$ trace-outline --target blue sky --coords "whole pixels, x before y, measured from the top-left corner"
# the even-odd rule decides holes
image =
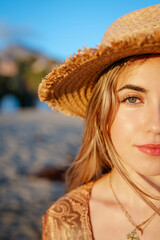
[[[41,52],[52,58],[63,59],[77,51],[78,48],[83,48],[83,46],[94,47],[101,42],[102,36],[109,25],[119,17],[131,11],[160,3],[159,1],[153,0],[133,0],[135,1],[125,0],[82,0],[78,1],[74,0],[1,0],[0,11],[0,48],[4,48],[6,45],[18,43],[31,47],[33,49]]]

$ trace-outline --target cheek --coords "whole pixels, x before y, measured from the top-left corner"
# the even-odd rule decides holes
[[[111,128],[111,138],[113,143],[115,147],[123,145],[123,143],[125,143],[133,139],[135,136],[141,125],[140,121],[141,122],[139,114],[136,112],[132,110],[133,111],[129,110],[131,109],[127,110],[125,108],[125,112],[123,109],[119,109],[116,116]]]

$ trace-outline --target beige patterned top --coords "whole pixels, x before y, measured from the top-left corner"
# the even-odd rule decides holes
[[[44,216],[43,215],[42,222],[43,227],[42,232],[42,239],[45,240],[93,240],[93,236],[90,219],[89,206],[89,201],[92,187],[94,182],[89,183],[84,185],[76,189],[71,191],[62,197],[58,200],[49,208]]]

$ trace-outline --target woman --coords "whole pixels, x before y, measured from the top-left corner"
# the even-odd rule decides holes
[[[160,13],[160,4],[127,14],[119,19],[110,26],[104,35],[101,45],[96,49],[89,49],[79,50],[77,55],[72,56],[61,66],[48,75],[39,86],[39,96],[42,101],[46,101],[49,105],[67,114],[79,116],[85,118],[85,130],[79,154],[67,173],[67,181],[69,192],[50,207],[43,217],[43,239],[64,239],[106,240],[135,239],[156,240],[160,239],[160,136],[160,23],[159,19]]]

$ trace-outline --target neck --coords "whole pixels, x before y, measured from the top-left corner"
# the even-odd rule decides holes
[[[137,193],[132,189],[129,185],[118,172],[117,170],[113,169],[111,175],[112,173],[112,184],[117,194],[124,203],[127,201],[127,205],[128,204],[131,206],[135,205],[136,206],[145,209],[143,208],[149,207],[143,202],[145,201],[141,200]],[[160,196],[159,198],[160,192],[160,176],[152,177],[147,177],[134,171],[130,171],[129,174],[131,180],[144,192],[148,194],[148,197],[150,201],[158,207],[160,207]],[[127,195],[127,200],[126,198]]]

